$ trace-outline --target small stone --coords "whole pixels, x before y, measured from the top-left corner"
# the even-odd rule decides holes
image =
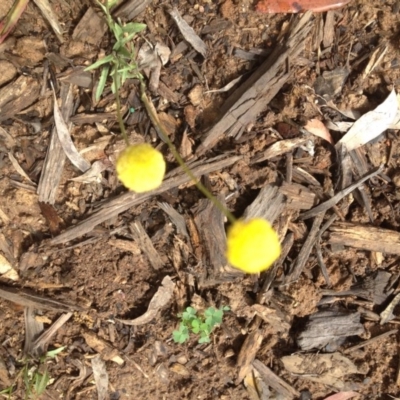
[[[396,171],[392,177],[392,181],[393,183],[396,187],[400,187],[400,171]]]

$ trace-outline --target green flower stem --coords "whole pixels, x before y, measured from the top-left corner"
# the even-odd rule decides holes
[[[233,215],[216,197],[212,195],[204,185],[196,178],[190,169],[186,164],[182,158],[174,145],[169,138],[164,126],[159,119],[158,115],[153,105],[147,96],[145,84],[141,78],[140,81],[141,95],[141,99],[144,105],[153,124],[160,133],[162,139],[166,142],[170,149],[173,155],[185,173],[191,178],[193,182],[200,191],[226,216],[231,223],[235,223],[236,219]]]
[[[121,111],[121,104],[119,95],[118,78],[114,79],[113,80],[115,87],[116,107],[117,114],[117,118],[122,135],[127,146],[129,146],[130,145],[128,137],[123,120],[122,114]]]

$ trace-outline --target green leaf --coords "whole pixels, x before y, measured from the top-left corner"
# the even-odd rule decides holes
[[[179,343],[181,344],[185,342],[185,341],[189,339],[189,331],[187,327],[182,323],[181,323],[178,330],[173,331],[173,339],[175,343]]]
[[[197,319],[193,319],[191,323],[192,327],[192,332],[196,334],[200,332],[200,321]]]
[[[208,343],[210,342],[210,338],[209,335],[204,335],[202,334],[198,342],[199,344],[204,343]]]
[[[185,312],[182,313],[182,319],[185,320],[190,321],[196,317],[197,310],[192,307],[187,307]]]
[[[138,33],[144,30],[147,26],[146,24],[138,23],[134,23],[130,22],[132,23],[127,23],[126,25],[122,27],[124,33],[129,33],[127,34],[134,33]]]
[[[123,38],[124,33],[123,30],[123,29],[119,24],[115,23],[113,26],[113,31],[114,35],[117,40],[118,41]]]
[[[58,348],[47,352],[45,355],[45,357],[54,358],[66,348],[66,346],[62,346]]]
[[[39,395],[43,394],[46,389],[47,385],[50,380],[50,376],[49,376],[47,371],[45,371],[44,374],[36,373],[34,379],[35,379],[34,384],[35,393],[38,395]]]
[[[88,71],[96,69],[102,65],[109,63],[113,60],[114,56],[111,54],[104,57],[93,64],[84,69],[84,71]]]
[[[110,68],[109,64],[108,66],[107,64],[102,70],[99,80],[96,90],[95,97],[96,102],[98,102],[104,90],[109,72]]]

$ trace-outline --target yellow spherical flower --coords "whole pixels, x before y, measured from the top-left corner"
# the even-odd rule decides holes
[[[161,184],[165,174],[166,166],[164,159],[161,153],[149,144],[145,143],[136,144],[128,146],[119,156],[116,162],[116,169],[118,177],[125,187],[135,192],[140,193],[152,190],[156,188]]]
[[[267,269],[280,257],[281,247],[277,233],[270,224],[266,220],[259,218],[255,218],[247,221],[238,220],[229,228],[227,236],[227,247],[226,256],[231,265],[247,273],[257,273]]]

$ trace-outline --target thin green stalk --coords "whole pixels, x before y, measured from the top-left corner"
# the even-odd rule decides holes
[[[163,125],[159,119],[156,111],[153,105],[149,100],[146,94],[144,82],[140,79],[141,93],[141,99],[147,111],[152,122],[162,135],[162,139],[166,142],[175,158],[185,173],[191,178],[193,182],[200,191],[225,215],[231,223],[235,223],[236,219],[233,215],[216,197],[212,195],[204,185],[199,181],[186,164],[182,158],[174,145],[170,140],[166,131]]]
[[[115,75],[113,81],[114,81],[115,89],[116,104],[117,118],[121,132],[127,146],[129,146],[129,141],[128,137],[123,121],[123,119],[121,111],[121,104],[119,94],[118,79],[117,75]]]

